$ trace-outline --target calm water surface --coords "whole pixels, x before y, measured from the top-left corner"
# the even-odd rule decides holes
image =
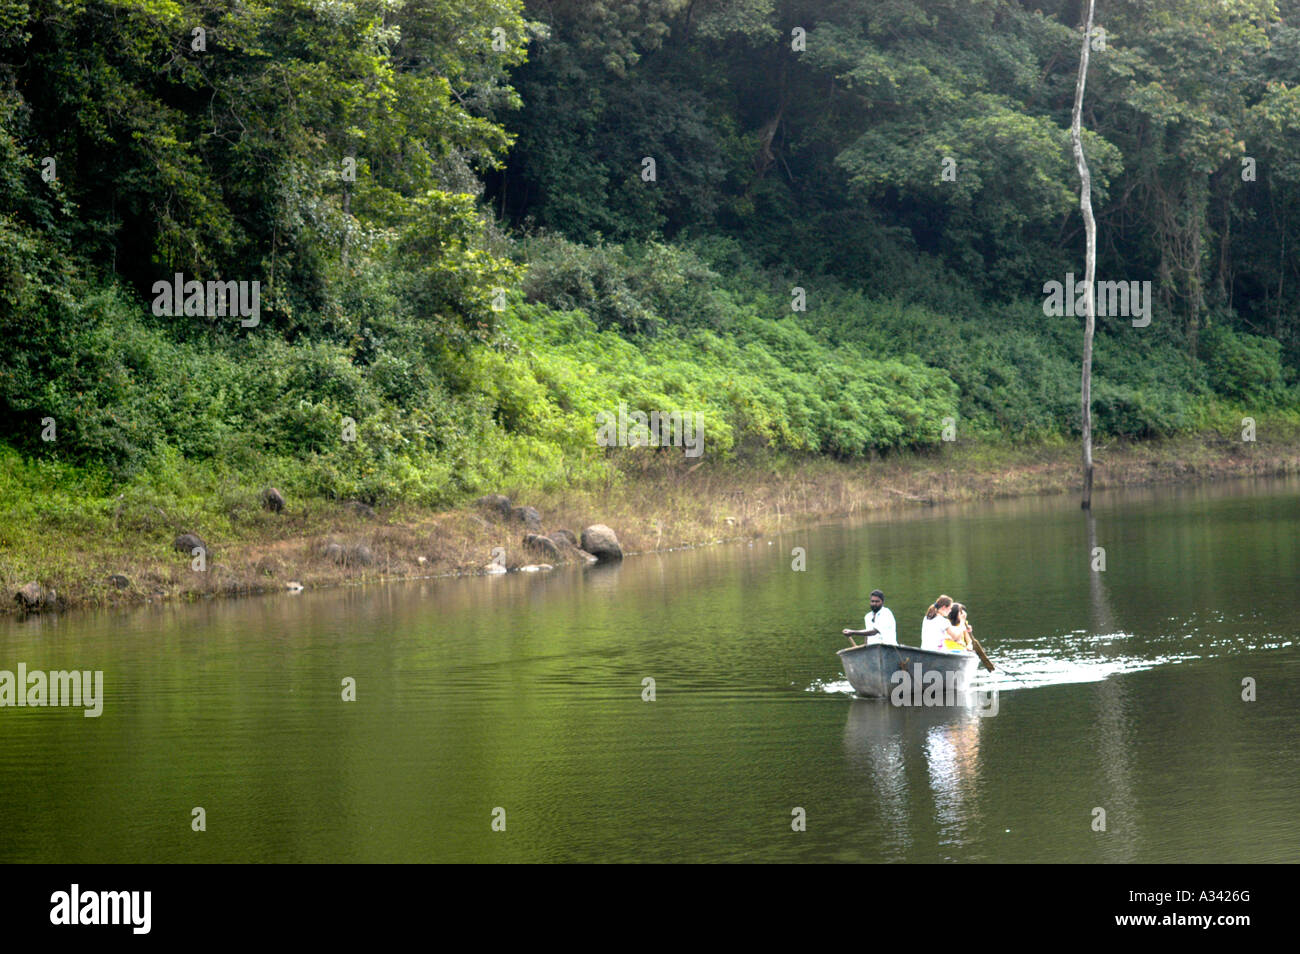
[[[103,669],[106,701],[98,720],[73,709],[0,709],[0,861],[163,861],[1300,861],[1300,481],[1104,494],[1090,523],[1071,498],[1050,498],[935,509],[693,551],[633,557],[617,568],[362,587],[247,600],[0,622],[0,669]],[[1003,677],[995,717],[968,709],[906,709],[854,698],[837,664],[843,626],[859,628],[871,588],[884,589],[904,642],[918,643],[923,607],[941,591],[964,601],[983,646],[1019,678]],[[1106,571],[1090,572],[1092,547],[1105,548]],[[342,678],[356,679],[357,702],[341,701]],[[207,831],[191,831],[193,807],[206,809]],[[806,548],[806,571],[791,570],[793,547]],[[1257,702],[1242,701],[1243,678],[1256,680]],[[806,812],[806,831],[791,831],[794,808]],[[493,809],[505,809],[506,831],[492,831]],[[642,701],[644,678],[655,679],[655,702]],[[1106,810],[1106,832],[1092,830],[1096,807]]]

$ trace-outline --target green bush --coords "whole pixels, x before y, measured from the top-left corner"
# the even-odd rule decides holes
[[[1243,401],[1278,400],[1284,385],[1281,357],[1281,345],[1277,340],[1237,332],[1222,324],[1216,324],[1205,331],[1201,338],[1199,351],[1207,380],[1215,392],[1229,398]]]
[[[925,299],[962,305],[952,312],[900,297],[875,300],[829,276],[762,269],[732,240],[587,246],[536,236],[519,247],[532,256],[522,294],[511,290],[490,344],[448,334],[446,322],[425,320],[400,292],[403,279],[372,264],[341,280],[357,311],[301,323],[314,332],[299,335],[179,333],[113,287],[47,300],[46,361],[36,364],[0,358],[0,398],[21,423],[25,453],[105,468],[115,481],[152,480],[181,488],[199,472],[238,474],[251,483],[273,480],[299,494],[440,505],[503,487],[549,487],[610,478],[613,468],[654,448],[604,448],[596,443],[596,414],[619,409],[695,413],[704,420],[704,447],[710,457],[765,452],[824,454],[846,459],[937,444],[950,417],[962,439],[1072,440],[1079,428],[1079,327],[1074,320],[1045,318],[1036,302],[989,304],[958,287],[928,289]],[[1214,418],[1214,397],[1296,405],[1295,390],[1285,390],[1277,343],[1214,326],[1203,338],[1201,371],[1176,336],[1103,323],[1097,334],[1094,367],[1094,423],[1096,434],[1137,438],[1176,433]],[[43,415],[57,419],[59,440],[47,445],[36,437]],[[807,312],[792,312],[790,291],[797,284],[807,292]],[[356,441],[342,440],[344,418],[356,421]]]
[[[1094,428],[1098,433],[1130,438],[1144,438],[1168,435],[1185,429],[1190,422],[1184,396],[1170,391],[1140,389],[1099,379],[1093,386],[1093,404]]]

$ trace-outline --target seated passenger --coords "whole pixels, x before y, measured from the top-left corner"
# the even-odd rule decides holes
[[[921,644],[922,649],[934,651],[943,651],[944,631],[948,625],[947,614],[953,602],[952,598],[946,595],[941,595],[927,610],[922,623]]]
[[[971,636],[972,628],[967,622],[966,608],[961,603],[953,603],[948,614],[949,625],[944,629],[944,649],[953,652],[973,651]]]

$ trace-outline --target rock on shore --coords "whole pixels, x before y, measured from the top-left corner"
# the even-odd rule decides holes
[[[173,549],[188,556],[193,555],[194,548],[200,548],[206,553],[207,549],[206,545],[202,539],[196,535],[191,533],[183,533],[175,538],[173,542]]]
[[[558,529],[549,534],[550,538],[557,546],[562,547],[566,545],[577,548],[579,544],[578,538],[572,531],[565,529]]]
[[[528,533],[523,538],[524,547],[547,558],[553,562],[559,562],[561,554],[559,548],[553,540],[545,536],[533,533]]]
[[[619,561],[623,559],[623,552],[620,544],[613,530],[604,524],[594,524],[583,529],[581,539],[581,549],[591,554],[601,563]]]
[[[500,494],[491,494],[479,498],[476,502],[479,508],[493,515],[504,519],[509,517],[512,505],[509,498]]]
[[[511,514],[514,519],[520,522],[530,531],[537,534],[542,528],[542,523],[540,513],[534,508],[530,506],[515,507],[511,510]]]

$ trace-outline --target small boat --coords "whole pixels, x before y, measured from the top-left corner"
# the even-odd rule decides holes
[[[981,661],[976,654],[965,652],[941,652],[903,645],[877,643],[838,650],[844,673],[856,693],[862,696],[888,698],[901,681],[893,676],[901,670],[908,673],[909,678],[924,680],[926,673],[940,672],[946,685],[953,681],[958,692],[965,692],[971,678]]]

